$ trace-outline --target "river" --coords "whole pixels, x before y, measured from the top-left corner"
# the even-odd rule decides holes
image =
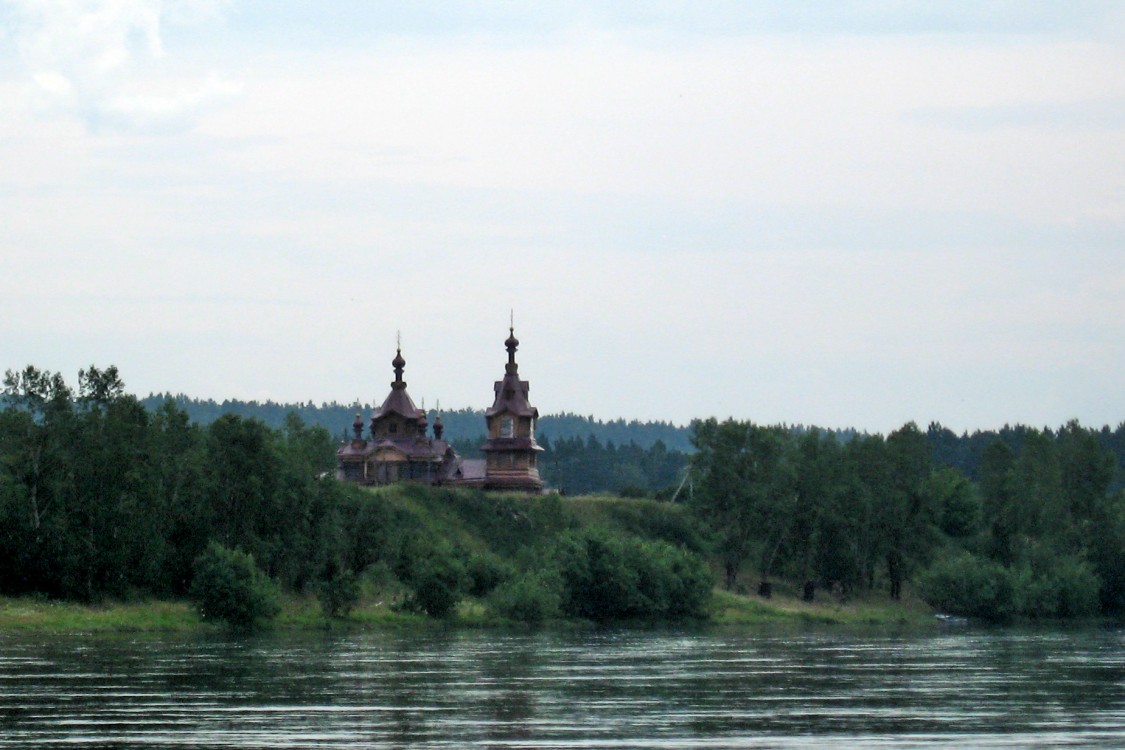
[[[890,635],[825,630],[780,632],[733,630],[609,630],[527,633],[490,631],[234,636],[0,636],[0,747],[174,747],[245,748],[346,747],[457,748],[736,748],[1125,747],[1125,629],[981,630],[966,628],[931,634]]]

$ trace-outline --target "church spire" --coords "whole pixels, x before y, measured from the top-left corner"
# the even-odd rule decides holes
[[[396,334],[396,356],[392,361],[392,365],[394,369],[395,377],[395,381],[391,384],[393,389],[401,390],[406,388],[406,384],[402,378],[404,369],[406,362],[401,353],[401,334]]]
[[[505,343],[508,353],[508,361],[505,368],[506,374],[513,375],[518,374],[518,366],[515,360],[515,353],[518,347],[519,343],[518,339],[514,336],[514,311],[510,318],[510,334]]]

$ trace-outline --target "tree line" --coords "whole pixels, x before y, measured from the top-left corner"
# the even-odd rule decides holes
[[[668,495],[681,480],[694,446],[692,425],[680,426],[664,421],[606,420],[564,412],[541,417],[536,433],[549,454],[557,445],[559,456],[545,455],[541,473],[551,477],[551,485],[575,492],[603,491]],[[357,406],[334,403],[288,403],[227,400],[221,402],[167,393],[148,395],[139,401],[152,412],[172,400],[194,423],[205,426],[226,414],[257,419],[275,429],[283,429],[289,414],[296,414],[306,425],[320,426],[339,439],[351,439],[351,426]],[[1006,425],[999,429],[957,433],[934,421],[924,432],[934,466],[956,468],[972,481],[979,481],[984,451],[997,440],[1018,453],[1028,435],[1035,433],[1056,441],[1066,426],[1056,429]],[[485,438],[483,410],[465,408],[441,412],[446,436],[462,456],[476,457]],[[1125,466],[1125,422],[1112,429],[1108,426],[1088,430],[1102,448],[1114,455],[1118,467]],[[798,424],[777,426],[787,433],[797,436],[812,432],[842,444],[873,436],[855,428],[829,429]],[[1110,483],[1113,489],[1125,487],[1125,474],[1119,467]],[[358,408],[365,416],[371,412],[370,403]],[[669,480],[667,468],[675,465],[674,477]],[[431,424],[438,413],[429,409]]]
[[[171,400],[150,411],[126,391],[116,368],[80,370],[76,392],[59,375],[30,368],[5,374],[0,429],[0,595],[34,594],[81,601],[140,596],[188,596],[199,602],[201,614],[246,628],[276,612],[278,590],[317,593],[327,614],[345,613],[357,601],[362,582],[391,597],[400,608],[446,617],[464,596],[481,597],[501,616],[531,621],[561,616],[594,618],[702,616],[712,586],[702,546],[685,511],[653,508],[637,517],[588,522],[554,496],[516,500],[477,491],[399,485],[379,494],[334,479],[336,440],[324,428],[307,425],[292,412],[277,430],[254,418],[227,413],[202,426]],[[460,525],[442,526],[450,512],[459,514]]]
[[[143,406],[154,411],[168,401],[173,401],[196,423],[206,425],[226,414],[256,418],[272,428],[282,428],[288,415],[292,412],[308,425],[324,427],[331,435],[350,440],[352,423],[357,410],[367,419],[374,404],[298,403],[261,402],[232,399],[220,401],[193,398],[182,394],[160,393],[148,395],[140,400]],[[690,451],[690,428],[664,421],[606,420],[564,412],[543,415],[538,422],[537,434],[550,441],[577,438],[584,440],[591,436],[603,444],[612,442],[618,445],[633,443],[647,449],[659,441],[669,450]],[[479,445],[485,441],[485,422],[483,409],[461,408],[442,410],[441,415],[447,439],[464,441],[466,445]],[[426,410],[432,425],[437,415],[437,411],[431,407]]]
[[[334,468],[334,445],[325,431],[290,418],[281,430],[272,430],[259,421],[228,414],[203,427],[170,402],[151,413],[127,393],[115,367],[82,369],[75,394],[60,376],[32,368],[7,373],[4,382],[5,407],[0,414],[0,555],[7,563],[0,568],[0,592],[33,593],[84,600],[142,592],[160,595],[183,595],[191,584],[193,562],[211,541],[249,553],[268,574],[286,586],[299,587],[315,577],[333,554],[333,520],[346,487],[317,479]]]
[[[267,579],[287,590],[323,592],[343,603],[354,578],[379,570],[409,590],[403,601],[435,613],[469,591],[494,596],[497,609],[522,613],[672,612],[681,598],[699,612],[700,559],[710,559],[726,586],[768,593],[777,578],[798,582],[810,596],[827,589],[843,596],[882,588],[895,598],[912,589],[943,610],[993,618],[1077,616],[1125,611],[1125,501],[1118,458],[1108,440],[1121,433],[1069,423],[1058,430],[1011,427],[974,448],[971,471],[943,458],[936,447],[953,445],[942,428],[906,425],[886,436],[711,420],[693,422],[691,454],[653,445],[603,443],[594,437],[549,439],[539,467],[550,484],[572,496],[611,487],[623,494],[671,498],[673,487],[685,486],[675,503],[650,503],[623,527],[625,536],[582,526],[566,498],[532,499],[523,507],[497,496],[446,492],[435,504],[464,510],[463,519],[487,537],[501,521],[511,529],[484,549],[453,543],[429,520],[408,517],[385,498],[333,479],[336,437],[290,413],[276,429],[253,417],[226,413],[202,425],[171,399],[152,409],[127,392],[116,368],[81,370],[75,391],[59,375],[29,367],[4,376],[0,435],[0,592],[92,600],[107,596],[186,596],[203,571],[220,583],[247,566],[244,554]],[[618,596],[598,587],[607,570],[616,572]],[[697,522],[710,528],[704,535],[684,531]]]
[[[710,419],[692,425],[696,450],[691,462],[696,484],[692,502],[718,533],[716,550],[727,586],[736,587],[744,570],[756,573],[758,592],[768,595],[773,577],[782,576],[801,582],[808,597],[821,587],[845,593],[883,587],[896,599],[910,582],[928,602],[947,611],[1002,620],[1014,617],[1066,617],[1125,612],[1125,492],[1112,488],[1118,467],[1115,455],[1103,445],[1101,434],[1072,421],[1056,432],[1020,427],[1018,447],[998,436],[982,449],[976,480],[960,469],[936,462],[930,436],[911,423],[887,435],[860,435],[846,442],[813,430],[796,433],[784,428]]]

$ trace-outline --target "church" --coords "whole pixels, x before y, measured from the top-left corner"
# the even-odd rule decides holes
[[[485,411],[487,440],[481,447],[485,459],[462,459],[444,439],[440,413],[436,417],[431,431],[426,412],[416,407],[407,391],[403,375],[406,363],[399,346],[392,364],[395,377],[390,392],[380,407],[373,410],[366,439],[363,420],[358,411],[352,426],[354,436],[337,450],[337,479],[368,485],[384,485],[404,481],[539,493],[544,488],[537,466],[537,454],[543,450],[534,439],[538,410],[529,403],[529,382],[520,379],[515,356],[519,343],[512,326],[505,344],[508,356],[503,379],[495,382],[493,405]]]

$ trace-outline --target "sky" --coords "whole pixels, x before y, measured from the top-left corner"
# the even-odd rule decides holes
[[[971,431],[1009,424],[1115,426],[1125,420],[1125,4],[1117,2],[954,1],[515,3],[164,0],[0,0],[0,370],[34,365],[75,380],[80,367],[117,365],[130,392],[295,402],[382,402],[399,336],[413,400],[448,409],[489,406],[513,315],[521,371],[541,412],[684,423],[706,417],[890,431],[910,421]]]

